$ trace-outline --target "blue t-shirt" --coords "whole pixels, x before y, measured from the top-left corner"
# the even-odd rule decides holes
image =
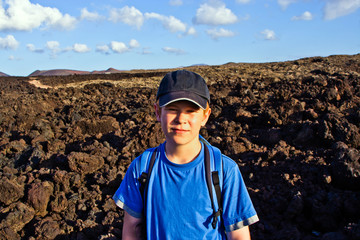
[[[201,151],[197,158],[191,162],[186,164],[176,164],[168,160],[165,153],[165,142],[159,146],[160,154],[160,158],[155,162],[148,185],[148,193],[147,197],[146,210],[147,235],[148,239],[226,239],[219,221],[215,230],[211,225],[213,211],[206,181],[206,174],[204,160],[204,149],[203,142]],[[226,231],[232,231],[251,224],[257,222],[258,218],[237,165],[233,160],[222,154],[223,164],[223,181],[222,186],[223,218]],[[143,202],[139,188],[140,185],[137,179],[145,169],[141,169],[141,157],[137,157],[130,165],[120,186],[113,198],[118,206],[122,208],[135,218],[142,218]],[[212,194],[216,200],[215,190]],[[217,204],[215,199],[216,208],[217,210]]]

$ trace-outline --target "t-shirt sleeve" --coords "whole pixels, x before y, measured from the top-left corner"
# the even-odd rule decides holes
[[[257,214],[251,200],[240,172],[239,168],[235,162],[229,158],[223,155],[224,176],[222,196],[223,202],[223,216],[225,228],[227,232],[233,231],[252,224],[259,221]]]
[[[142,216],[143,204],[139,186],[140,185],[138,181],[139,174],[139,170],[137,169],[139,165],[140,157],[138,157],[131,163],[119,187],[115,193],[113,197],[114,201],[115,201],[116,205],[123,209],[132,216],[136,218],[141,218]]]

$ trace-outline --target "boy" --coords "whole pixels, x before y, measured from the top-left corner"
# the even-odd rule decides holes
[[[233,160],[223,155],[216,160],[222,161],[222,168],[219,172],[222,176],[221,191],[223,211],[216,215],[215,224],[212,228],[214,216],[213,206],[206,180],[204,154],[211,146],[205,147],[205,140],[201,141],[199,136],[200,128],[206,125],[211,112],[209,107],[210,99],[209,91],[204,79],[199,75],[190,71],[180,70],[166,74],[162,80],[158,89],[155,110],[156,116],[161,125],[166,141],[158,146],[157,150],[151,149],[146,151],[157,153],[148,184],[148,189],[145,196],[146,203],[144,203],[140,189],[139,177],[146,169],[144,159],[140,156],[131,163],[119,188],[113,197],[117,205],[125,210],[123,229],[123,240],[144,238],[151,239],[227,239],[250,239],[250,235],[248,225],[257,222],[258,218],[247,191],[237,164]],[[146,227],[146,236],[141,236],[142,224]]]

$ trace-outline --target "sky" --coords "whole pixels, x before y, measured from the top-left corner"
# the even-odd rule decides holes
[[[87,71],[105,70],[111,67],[120,70],[145,69],[159,69],[189,66],[197,64],[220,65],[230,62],[275,62],[292,60],[308,57],[344,54],[351,55],[360,53],[360,0],[179,0],[62,0],[0,0],[0,72],[13,76],[27,76],[36,70],[67,69]]]

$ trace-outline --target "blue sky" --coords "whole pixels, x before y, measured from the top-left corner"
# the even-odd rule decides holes
[[[206,0],[202,1],[188,0],[77,0],[73,1],[63,0],[0,0],[0,71],[13,76],[26,76],[36,70],[61,69],[69,69],[89,71],[96,70],[104,70],[111,67],[121,70],[170,68],[198,64],[220,65],[229,62],[265,62],[293,60],[305,57],[360,53],[360,0]]]

